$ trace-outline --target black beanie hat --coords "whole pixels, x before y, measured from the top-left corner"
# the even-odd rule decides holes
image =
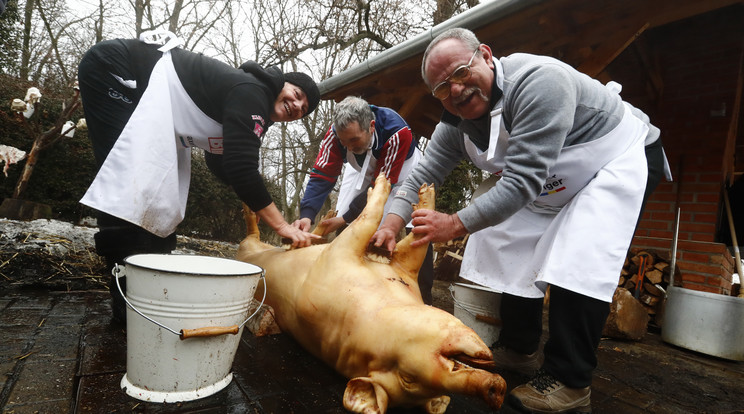
[[[320,93],[316,84],[312,78],[304,73],[300,72],[290,72],[285,74],[285,81],[294,84],[302,89],[307,97],[308,103],[308,107],[307,111],[303,116],[307,115],[314,111],[318,105],[320,98]]]

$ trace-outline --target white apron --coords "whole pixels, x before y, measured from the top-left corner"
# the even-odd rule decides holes
[[[370,148],[366,153],[363,165],[359,165],[354,155],[351,151],[347,151],[347,162],[345,164],[339,191],[338,200],[336,204],[337,216],[341,216],[347,212],[353,199],[363,191],[366,191],[372,181],[377,161],[372,154],[372,150]],[[404,161],[398,179],[397,185],[401,185],[420,160],[421,156],[421,150],[416,148],[410,158]],[[393,197],[389,197],[385,204],[384,208],[383,217],[386,215],[392,203]],[[390,194],[395,194],[392,190]]]
[[[164,53],[153,69],[148,85],[140,101],[99,171],[93,182],[80,202],[93,208],[135,224],[160,237],[165,237],[174,232],[177,226],[184,219],[190,179],[191,146],[198,146],[210,152],[221,153],[222,143],[222,126],[198,109],[181,85],[172,62],[170,50],[180,45],[180,41],[171,33],[145,32],[139,39],[148,43],[162,43],[162,33],[171,39],[159,50]]]
[[[593,141],[563,148],[540,195],[535,201],[500,224],[479,231],[469,236],[459,276],[495,290],[523,297],[542,297],[549,283],[603,301],[610,302],[634,231],[644,193],[647,175],[644,141],[649,127],[632,115],[626,105],[624,118],[617,127],[605,136]],[[467,150],[475,165],[484,170],[498,174],[504,167],[508,134],[501,123],[501,101],[491,114],[491,138],[486,153],[479,150],[466,138]]]

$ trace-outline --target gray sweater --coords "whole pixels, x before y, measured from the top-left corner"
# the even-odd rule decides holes
[[[612,130],[622,119],[624,108],[622,100],[598,81],[553,58],[519,53],[499,59],[504,69],[503,88],[503,122],[510,135],[505,161],[506,165],[501,178],[494,187],[457,213],[467,230],[471,233],[501,223],[537,198],[562,148],[598,139]],[[396,192],[390,212],[408,220],[412,211],[411,204],[418,201],[418,188],[424,183],[434,183],[437,188],[462,159],[469,159],[464,143],[464,133],[482,150],[487,149],[490,127],[489,113],[476,120],[463,120],[447,112],[436,127],[422,160]],[[650,126],[646,145],[656,141],[660,134],[658,129],[649,123],[649,118],[638,109],[631,107],[632,113]],[[492,107],[497,103],[492,92]]]

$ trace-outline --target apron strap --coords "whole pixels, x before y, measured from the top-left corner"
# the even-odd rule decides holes
[[[149,44],[163,45],[158,50],[164,53],[172,49],[182,46],[183,42],[180,38],[170,31],[160,29],[158,30],[146,31],[141,34],[139,40]]]
[[[357,191],[361,190],[363,184],[367,175],[367,169],[369,168],[369,164],[372,157],[373,157],[371,149],[368,149],[365,155],[365,160],[361,168],[361,173],[357,177],[354,187]]]

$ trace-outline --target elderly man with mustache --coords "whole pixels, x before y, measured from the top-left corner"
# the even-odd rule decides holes
[[[592,372],[597,365],[596,351],[617,282],[644,201],[660,181],[666,165],[658,129],[649,123],[649,117],[620,98],[618,83],[604,85],[555,58],[519,53],[499,58],[469,30],[458,28],[443,32],[428,45],[422,61],[422,78],[445,110],[421,162],[400,187],[383,224],[373,238],[373,244],[393,249],[395,233],[412,216],[415,233],[425,236],[416,243],[441,242],[471,233],[461,268],[461,277],[503,293],[500,310],[503,325],[499,339],[493,346],[495,362],[500,369],[523,373],[532,379],[510,391],[506,406],[522,412],[591,412],[590,391]],[[440,185],[461,159],[468,159],[484,171],[499,178],[488,191],[452,215],[426,210],[411,211],[421,183]],[[544,294],[550,285],[549,334],[543,353],[539,352]]]

